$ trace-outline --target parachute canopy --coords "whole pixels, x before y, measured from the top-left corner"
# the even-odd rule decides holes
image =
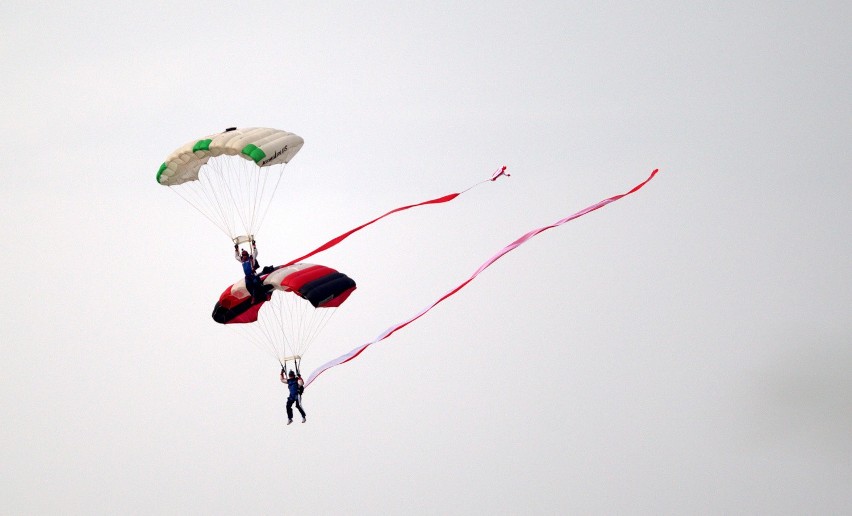
[[[299,263],[289,266],[276,268],[271,272],[261,276],[262,284],[265,288],[266,294],[259,300],[248,292],[244,278],[226,289],[214,307],[213,319],[222,324],[249,323],[257,320],[260,307],[278,291],[283,294],[299,296],[315,308],[335,308],[340,306],[356,288],[355,282],[346,275],[326,266]]]
[[[267,128],[229,128],[223,132],[193,140],[180,147],[169,155],[159,169],[156,177],[159,184],[170,187],[196,208],[236,243],[250,241],[260,227],[283,174],[284,167],[303,146],[304,140],[299,136],[282,130]]]
[[[300,360],[331,316],[356,288],[356,283],[346,275],[326,266],[303,263],[279,267],[261,276],[263,292],[253,295],[248,291],[244,278],[227,288],[220,297],[214,308],[212,316],[216,322],[234,326],[245,332],[247,337],[259,347],[271,352],[282,364],[289,360]]]

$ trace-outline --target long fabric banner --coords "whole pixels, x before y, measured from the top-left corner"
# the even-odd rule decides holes
[[[311,373],[306,382],[305,387],[309,386],[320,374],[333,367],[349,362],[361,354],[367,348],[389,337],[394,333],[423,316],[437,305],[460,290],[473,280],[488,267],[509,252],[515,249],[542,232],[562,225],[605,206],[637,191],[650,181],[657,173],[659,169],[655,169],[648,178],[625,193],[608,198],[585,208],[552,224],[535,229],[530,231],[503,248],[481,265],[470,277],[450,290],[410,319],[387,328],[372,341],[362,345],[324,364]],[[492,180],[499,177],[496,172]],[[343,238],[349,234],[343,234]],[[412,206],[401,208],[405,209]]]
[[[336,237],[310,252],[283,265],[286,266],[292,265],[325,250],[335,246],[352,234],[392,214],[412,208],[425,205],[445,203],[451,201],[460,195],[484,183],[496,181],[501,176],[510,176],[506,171],[506,167],[504,166],[492,174],[492,177],[475,184],[460,192],[450,194],[437,198],[410,205],[400,207],[392,210],[374,219],[348,231]]]

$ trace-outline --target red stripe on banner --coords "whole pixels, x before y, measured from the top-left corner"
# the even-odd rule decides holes
[[[416,207],[433,204],[439,204],[451,201],[460,195],[485,182],[494,181],[503,175],[510,176],[505,172],[506,168],[505,166],[496,172],[488,179],[475,184],[461,192],[448,194],[444,196],[414,204],[400,207],[392,210],[374,219],[348,231],[330,240],[324,244],[310,252],[283,265],[288,266],[294,264],[332,247],[338,244],[354,233],[392,214]]]
[[[301,261],[338,244],[354,233],[392,214],[415,207],[431,204],[437,204],[447,202],[452,200],[460,194],[456,193],[442,197],[423,202],[394,209],[370,221],[348,231],[336,237],[322,245],[316,249],[305,255],[290,261],[286,265],[291,265]]]
[[[453,295],[472,281],[483,271],[506,254],[518,247],[538,234],[549,229],[560,226],[570,221],[592,212],[639,190],[657,174],[658,169],[654,169],[646,180],[637,185],[627,192],[603,200],[550,225],[535,229],[530,231],[502,249],[486,261],[467,279],[446,293],[416,315],[408,320],[388,328],[371,342],[358,347],[345,354],[338,357],[317,368],[307,379],[305,387],[309,386],[320,374],[333,367],[350,361],[358,356],[368,347],[387,338],[397,331],[420,318],[441,302]]]

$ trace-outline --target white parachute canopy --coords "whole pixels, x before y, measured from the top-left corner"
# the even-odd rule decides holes
[[[157,174],[158,183],[169,187],[197,209],[237,244],[253,239],[261,225],[283,175],[284,167],[303,146],[304,140],[298,135],[281,130],[269,128],[229,128],[223,132],[191,141],[172,152],[161,166]]]

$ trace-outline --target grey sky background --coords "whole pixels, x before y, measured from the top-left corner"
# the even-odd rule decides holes
[[[516,2],[459,3],[337,2],[317,6],[270,2],[40,3],[13,1],[0,5],[0,99],[3,159],[0,328],[4,363],[0,377],[0,512],[8,514],[719,514],[835,514],[852,512],[852,393],[850,225],[852,106],[852,14],[848,3]],[[360,285],[302,362],[306,372],[418,312],[520,235],[634,186],[657,167],[662,171],[641,192],[536,238],[503,258],[453,298],[349,364],[325,372],[304,395],[309,422],[287,427],[277,363],[209,317],[215,300],[241,274],[226,237],[154,178],[159,164],[179,144],[232,126],[269,126],[296,132],[306,140],[259,234],[261,263],[282,263],[391,208],[461,190],[506,164],[513,177],[477,188],[450,204],[400,213],[312,260],[344,271]]]

